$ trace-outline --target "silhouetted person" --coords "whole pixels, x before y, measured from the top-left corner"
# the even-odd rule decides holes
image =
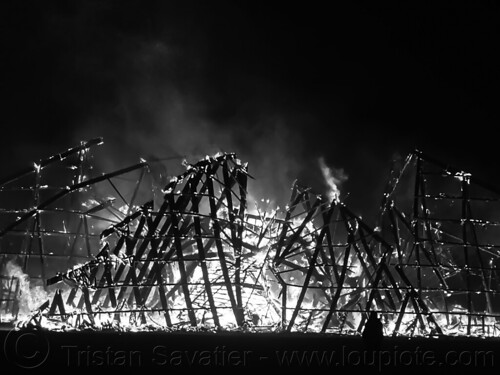
[[[381,320],[377,317],[377,313],[372,311],[370,314],[369,318],[366,323],[362,336],[365,343],[365,347],[370,350],[376,350],[380,349],[381,344],[383,337],[383,326]]]

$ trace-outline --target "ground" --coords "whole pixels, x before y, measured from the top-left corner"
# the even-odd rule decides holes
[[[326,373],[403,373],[440,373],[444,372],[463,373],[477,372],[483,374],[493,373],[497,368],[500,358],[500,340],[462,337],[422,338],[385,337],[381,350],[370,352],[365,350],[361,337],[349,336],[291,333],[272,333],[152,332],[83,331],[75,332],[21,331],[11,332],[7,329],[0,331],[0,338],[4,344],[1,361],[8,373],[31,373],[55,371],[70,374],[138,373],[145,370],[149,373],[198,373],[206,371],[231,374],[254,373],[264,370],[280,374],[300,372],[307,375],[310,371]]]

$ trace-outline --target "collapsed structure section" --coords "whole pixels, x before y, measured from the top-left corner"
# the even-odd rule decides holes
[[[44,278],[47,297],[28,322],[55,327],[108,327],[141,329],[150,328],[172,329],[189,328],[354,333],[362,331],[368,312],[377,311],[382,318],[386,335],[445,334],[497,335],[497,287],[495,234],[484,229],[497,226],[490,203],[497,202],[493,192],[483,187],[477,189],[467,174],[448,169],[418,153],[410,155],[403,167],[394,173],[384,196],[379,226],[374,230],[339,200],[328,201],[308,188],[294,183],[289,203],[283,211],[247,211],[248,167],[233,154],[220,154],[186,166],[185,172],[171,180],[161,191],[151,185],[140,194],[145,177],[151,170],[146,162],[108,174],[87,177],[32,208],[5,227],[1,234],[3,240],[11,237],[22,224],[31,220],[36,231],[24,231],[24,240],[44,241],[48,231],[37,231],[36,219],[56,205],[65,206],[61,199],[71,196],[82,204],[79,195],[93,192],[96,205],[75,211],[77,224],[94,218],[92,244],[80,230],[66,231],[61,237],[66,240],[37,252],[40,262],[53,256],[52,252],[71,258],[79,238],[83,238],[81,248],[87,250],[86,258],[67,267],[52,267],[52,275]],[[25,259],[32,251],[18,253],[18,259]],[[101,189],[102,182],[114,191]],[[124,178],[120,185],[115,178]],[[114,215],[102,215],[103,210]]]
[[[85,308],[87,318],[94,323],[94,316],[112,311],[116,319],[140,317],[142,323],[153,322],[169,326],[176,325],[242,326],[247,319],[255,319],[254,314],[264,321],[273,314],[272,306],[267,303],[262,271],[264,259],[260,256],[266,244],[259,227],[253,228],[247,224],[246,205],[246,166],[242,164],[232,155],[228,154],[208,159],[189,167],[183,175],[174,178],[164,189],[164,200],[158,208],[154,209],[153,201],[146,203],[122,221],[105,230],[101,235],[104,245],[95,260],[49,280],[48,284],[64,281],[75,285],[67,298],[66,305],[80,309]],[[156,321],[158,314],[163,322]]]

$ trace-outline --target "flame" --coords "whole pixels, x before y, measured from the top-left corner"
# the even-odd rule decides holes
[[[31,315],[40,305],[49,300],[50,296],[43,288],[42,286],[36,285],[31,285],[30,278],[27,274],[25,274],[20,266],[12,260],[11,260],[6,263],[5,268],[3,273],[9,278],[16,278],[19,282],[19,286],[17,300],[19,309],[18,314],[18,318],[21,320]],[[2,319],[7,318],[2,315]]]

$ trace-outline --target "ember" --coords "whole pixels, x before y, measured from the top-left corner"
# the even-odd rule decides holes
[[[286,210],[249,212],[247,198],[248,166],[232,154],[219,154],[192,164],[185,163],[185,172],[171,179],[167,186],[158,186],[147,161],[114,172],[98,174],[92,166],[91,150],[103,142],[97,138],[42,162],[1,183],[0,239],[2,260],[1,319],[59,329],[120,329],[290,331],[360,334],[370,312],[376,311],[382,318],[386,335],[459,335],[498,336],[499,245],[495,242],[500,221],[496,216],[500,193],[485,184],[472,180],[470,174],[452,169],[418,152],[411,154],[402,169],[394,172],[385,192],[376,231],[341,202],[337,189],[328,200],[295,183]],[[31,300],[40,302],[26,310],[19,309],[22,273],[12,274],[12,264],[19,264],[29,277]]]

